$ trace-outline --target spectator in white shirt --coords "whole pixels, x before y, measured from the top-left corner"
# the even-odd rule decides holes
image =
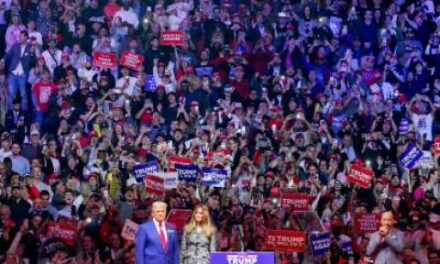
[[[411,120],[419,137],[425,139],[423,140],[429,142],[433,141],[433,133],[432,129],[434,118],[434,109],[431,100],[427,96],[423,95],[415,95],[410,102],[410,106],[408,109],[410,114]]]
[[[178,30],[182,21],[186,18],[178,15],[177,7],[172,9],[169,9],[167,10],[170,15],[169,14],[167,21],[169,31],[170,30]]]
[[[62,51],[57,48],[56,45],[56,41],[55,39],[51,39],[50,41],[49,39],[49,48],[42,53],[45,63],[49,70],[52,76],[55,68],[61,64]]]
[[[27,27],[29,38],[32,40],[30,41],[35,41],[38,45],[40,48],[43,44],[42,34],[38,31],[36,31],[36,25],[34,20],[29,20],[27,23]]]
[[[11,148],[11,143],[10,139],[6,139],[1,142],[0,155],[0,161],[3,161],[5,157],[10,157],[12,156],[12,152],[10,148]]]
[[[132,96],[133,94],[135,84],[136,84],[137,79],[138,78],[132,77],[128,74],[130,73],[128,69],[124,67],[121,69],[121,73],[122,77],[117,80],[116,83],[116,88],[121,90],[124,94],[128,96]]]
[[[139,25],[139,21],[138,17],[131,7],[131,1],[129,0],[124,0],[122,5],[122,9],[121,9],[115,13],[114,17],[120,17],[123,23],[125,22],[125,23],[129,24],[135,28],[136,29],[137,29]]]
[[[12,170],[20,174],[21,175],[25,175],[30,173],[30,164],[28,159],[20,155],[21,149],[21,147],[19,143],[13,143],[12,148],[12,154],[11,158],[12,162]]]

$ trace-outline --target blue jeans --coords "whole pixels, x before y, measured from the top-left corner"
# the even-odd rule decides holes
[[[21,105],[23,110],[27,112],[28,106],[28,97],[26,89],[26,77],[25,75],[19,76],[12,73],[11,72],[8,78],[8,109],[12,109],[13,100],[14,100],[17,94],[17,92],[19,92],[21,97]]]

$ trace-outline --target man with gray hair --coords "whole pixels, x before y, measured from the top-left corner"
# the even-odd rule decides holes
[[[140,225],[136,235],[136,239],[135,243],[136,247],[136,264],[147,264],[151,263],[158,264],[178,264],[179,260],[179,247],[177,237],[177,233],[174,227],[165,223],[167,208],[167,204],[161,201],[155,201],[152,206],[151,218],[147,223]]]

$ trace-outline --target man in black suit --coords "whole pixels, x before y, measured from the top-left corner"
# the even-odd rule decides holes
[[[35,47],[31,46],[28,42],[28,35],[27,31],[22,31],[20,35],[20,39],[18,43],[14,44],[11,48],[7,53],[4,58],[8,71],[8,109],[12,109],[12,102],[18,92],[20,93],[22,106],[22,110],[28,110],[28,96],[26,88],[27,77],[32,66],[35,62]]]
[[[15,98],[13,102],[13,107],[7,111],[5,118],[5,129],[9,132],[13,131],[13,130],[17,129],[17,125],[20,118],[20,117],[25,116],[25,113],[22,111],[21,106],[21,101],[17,98]]]

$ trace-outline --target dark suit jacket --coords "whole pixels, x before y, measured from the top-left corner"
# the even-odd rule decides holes
[[[8,110],[5,116],[5,129],[10,132],[12,130],[17,128],[17,123],[15,119],[14,118],[14,114],[12,109]],[[18,116],[23,116],[25,117],[26,125],[28,120],[27,121],[26,115],[23,111],[19,111]]]
[[[9,73],[15,70],[19,63],[21,61],[24,72],[26,76],[28,75],[31,68],[35,63],[36,59],[35,54],[34,52],[31,52],[31,47],[30,45],[26,45],[25,50],[23,54],[23,56],[21,56],[21,48],[19,43],[15,43],[7,53],[5,56],[5,62]]]

